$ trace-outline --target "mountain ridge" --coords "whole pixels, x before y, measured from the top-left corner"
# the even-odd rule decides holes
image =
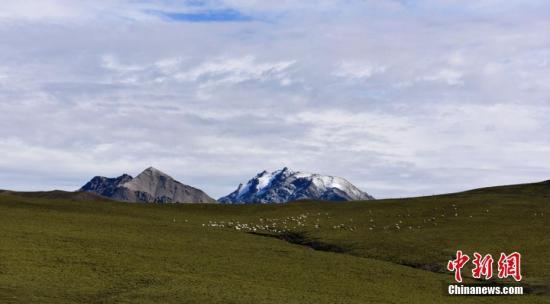
[[[150,203],[217,203],[217,201],[210,197],[203,191],[197,188],[181,183],[167,174],[153,167],[149,167],[143,171],[134,178],[127,173],[115,178],[110,178],[99,176],[93,178],[77,191],[95,193],[108,198],[120,201]]]
[[[367,200],[371,200],[375,198],[370,195],[360,190],[352,184],[343,178],[340,177],[295,171],[285,167],[283,169],[277,170],[270,173],[265,170],[259,173],[246,183],[240,183],[236,190],[225,196],[218,199],[220,203],[232,204],[245,203],[243,204],[258,203],[284,203],[295,200],[308,199],[334,201]]]

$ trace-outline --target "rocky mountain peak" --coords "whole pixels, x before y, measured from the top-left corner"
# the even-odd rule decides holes
[[[336,201],[361,200],[366,200],[373,199],[373,197],[363,192],[343,178],[331,176],[294,171],[287,167],[270,173],[264,170],[244,184],[240,184],[236,190],[228,195],[218,199],[223,203],[282,203],[294,200],[305,199],[312,199]]]
[[[168,176],[167,174],[151,166],[151,167],[146,168],[141,174],[159,175],[163,175]]]
[[[213,203],[217,202],[199,189],[183,184],[173,178],[167,174],[153,167],[149,167],[143,171],[134,178],[126,174],[117,178],[95,177],[80,189],[80,191],[93,192],[103,196],[122,201],[137,202],[176,203]]]

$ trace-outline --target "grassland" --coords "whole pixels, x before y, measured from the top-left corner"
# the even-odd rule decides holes
[[[41,193],[0,193],[0,303],[550,303],[550,296],[538,294],[546,292],[550,285],[550,182],[490,188],[454,194],[415,198],[343,203],[299,202],[282,205],[163,205],[118,203],[87,195],[57,192]],[[530,295],[502,297],[453,297],[444,295],[444,286],[454,280],[444,267],[458,248],[471,255],[475,251],[497,255],[501,252],[520,251],[523,255],[523,284],[530,287]],[[262,227],[275,223],[274,228],[252,232],[235,226]],[[312,245],[329,251],[311,249]],[[299,238],[278,239],[291,235]]]

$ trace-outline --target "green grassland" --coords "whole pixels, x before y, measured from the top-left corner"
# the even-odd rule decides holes
[[[0,303],[550,303],[550,199],[550,182],[533,184],[488,188],[454,194],[414,198],[338,203],[305,201],[281,205],[166,205],[119,203],[80,193],[49,192],[43,193],[0,192]],[[521,296],[495,297],[456,297],[444,295],[445,284],[453,282],[452,274],[445,270],[445,265],[458,248],[471,256],[473,252],[490,253],[497,259],[501,252],[519,251],[522,255],[523,285],[529,287],[530,294]],[[470,277],[469,269],[464,269],[463,276]],[[257,227],[255,232],[245,227]]]

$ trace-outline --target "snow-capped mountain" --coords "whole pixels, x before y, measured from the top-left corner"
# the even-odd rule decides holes
[[[306,199],[313,199],[333,201],[368,200],[374,199],[373,197],[359,189],[343,178],[331,176],[293,171],[285,167],[285,168],[270,173],[266,171],[261,172],[251,179],[245,184],[240,184],[236,190],[228,195],[217,200],[221,203],[226,203],[230,204],[239,203],[283,203],[295,200]]]
[[[109,178],[97,176],[84,185],[79,191],[92,192],[115,200],[132,202],[161,203],[216,203],[216,200],[210,197],[201,190],[181,183],[157,169],[150,167],[145,170],[134,178],[126,174],[116,178]]]

